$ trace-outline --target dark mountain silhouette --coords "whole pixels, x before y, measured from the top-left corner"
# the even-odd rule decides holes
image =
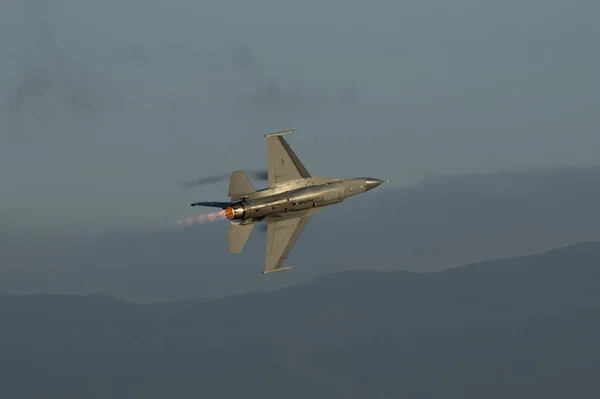
[[[491,174],[441,177],[424,182],[414,187],[382,189],[372,195],[351,199],[314,216],[290,254],[289,263],[297,266],[294,270],[264,277],[260,272],[264,263],[265,235],[258,230],[252,235],[242,255],[229,255],[227,243],[227,220],[180,230],[160,230],[149,232],[118,232],[102,235],[73,235],[63,237],[57,233],[50,237],[20,236],[11,231],[0,232],[0,291],[17,294],[28,293],[86,294],[101,292],[131,301],[142,302],[169,301],[189,297],[213,297],[251,291],[268,291],[309,280],[320,274],[362,268],[386,270],[432,271],[490,259],[531,254],[582,241],[600,241],[600,167],[508,171]],[[183,204],[194,212],[202,212]]]
[[[194,397],[303,398],[308,397],[355,398],[483,398],[597,398],[600,392],[597,376],[600,371],[600,289],[600,243],[582,243],[531,256],[494,260],[436,272],[423,273],[362,270],[330,274],[273,292],[237,295],[214,300],[185,301],[152,305],[132,304],[100,294],[85,296],[56,296],[48,295],[0,296],[0,396],[26,398],[133,398]]]

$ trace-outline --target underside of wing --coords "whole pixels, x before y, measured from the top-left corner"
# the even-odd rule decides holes
[[[267,226],[266,264],[263,273],[267,273],[283,269],[281,266],[304,229],[311,216],[310,214],[305,216],[286,219],[279,219],[269,220]]]
[[[309,173],[282,135],[291,133],[292,130],[264,135],[267,139],[268,165],[268,187],[271,188],[282,182],[298,179],[312,177]]]

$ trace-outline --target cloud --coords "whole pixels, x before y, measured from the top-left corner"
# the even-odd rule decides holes
[[[258,75],[261,71],[260,63],[256,55],[251,51],[247,45],[241,42],[236,42],[229,51],[229,56],[230,62],[234,69],[241,71],[248,71],[254,73]]]
[[[21,78],[9,91],[6,97],[4,112],[11,131],[28,132],[29,122],[47,123],[67,118],[80,120],[103,111],[114,99],[110,94],[108,81],[95,75],[72,60],[60,49],[56,39],[56,30],[49,20],[45,4],[40,5],[36,3],[35,13],[42,16],[27,15],[28,19],[33,19],[38,36],[31,51],[23,48]]]
[[[223,174],[217,174],[200,178],[193,180],[188,181],[181,183],[182,187],[193,187],[208,184],[221,182],[229,180],[231,173],[225,173]],[[251,178],[264,181],[268,180],[268,170],[253,170],[245,171],[246,175]]]
[[[235,109],[244,116],[263,116],[276,114],[287,116],[291,116],[298,113],[315,112],[323,107],[349,103],[357,99],[358,94],[355,88],[344,88],[338,93],[323,93],[313,92],[296,84],[287,90],[282,87],[281,80],[297,78],[288,76],[280,77],[270,76],[261,64],[258,56],[251,50],[249,46],[241,42],[236,42],[228,53],[230,63],[236,72],[241,74],[253,84],[250,92],[239,96]]]

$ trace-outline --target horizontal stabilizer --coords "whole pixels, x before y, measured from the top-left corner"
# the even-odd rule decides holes
[[[228,195],[230,196],[232,201],[238,200],[248,196],[257,192],[247,176],[245,172],[241,170],[237,170],[232,173],[230,178],[230,182]]]
[[[198,206],[213,207],[225,209],[227,207],[233,204],[233,202],[195,202],[197,203],[192,203],[191,206]]]
[[[229,249],[231,253],[236,254],[241,253],[253,230],[255,224],[246,224],[246,225],[235,223],[231,223],[228,232]]]

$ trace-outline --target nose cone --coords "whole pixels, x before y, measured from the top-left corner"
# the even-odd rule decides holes
[[[379,179],[371,178],[367,178],[365,179],[366,187],[366,191],[368,191],[382,184],[384,181]]]

